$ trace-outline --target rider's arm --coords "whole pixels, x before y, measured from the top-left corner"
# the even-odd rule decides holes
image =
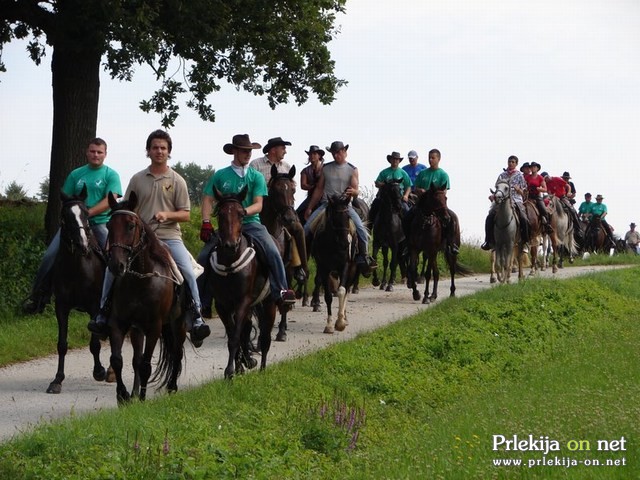
[[[354,169],[353,173],[351,177],[350,184],[347,188],[345,192],[348,195],[354,198],[358,196],[359,192],[359,176],[357,168],[354,168]]]
[[[537,187],[538,192],[545,193],[543,192],[547,192],[547,188],[545,180],[543,179],[540,185],[540,186]]]
[[[304,190],[308,190],[306,191],[313,189],[315,185],[311,183],[308,174],[307,176],[306,168],[301,171],[300,177],[300,181],[301,189]]]
[[[319,179],[314,190],[305,213],[305,218],[309,218],[308,217],[321,199],[324,192],[324,188],[325,182],[324,175],[322,174]]]
[[[245,209],[246,211],[246,215],[252,215],[258,213],[258,214],[262,211],[263,205],[263,197],[261,196],[255,196],[253,199],[253,203]]]
[[[201,214],[202,212],[202,221],[211,221],[211,215],[213,210],[213,206],[214,198],[208,195],[204,195],[202,201]]]
[[[106,197],[99,202],[95,205],[88,209],[89,218],[90,217],[92,217],[101,213],[105,211],[111,207],[109,207],[108,198]]]

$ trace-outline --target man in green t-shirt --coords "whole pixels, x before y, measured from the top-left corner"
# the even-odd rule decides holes
[[[386,183],[397,181],[401,183],[403,213],[406,214],[409,210],[409,195],[412,190],[412,183],[408,173],[398,166],[403,159],[399,152],[394,152],[386,156],[390,166],[382,170],[377,177],[375,181],[375,186],[379,189]],[[380,192],[371,204],[369,215],[369,221],[372,226],[375,224],[379,206],[380,198],[379,200]]]
[[[87,189],[87,197],[85,201],[90,216],[89,221],[92,230],[101,247],[105,245],[108,234],[106,224],[109,220],[110,212],[107,197],[109,190],[118,196],[123,195],[119,176],[117,172],[104,164],[107,153],[107,144],[102,138],[95,138],[89,142],[86,152],[87,164],[72,171],[65,180],[62,190],[66,195],[73,196],[79,195],[85,185]],[[51,274],[60,244],[60,232],[59,228],[50,243],[44,255],[34,281],[30,295],[23,304],[23,311],[27,314],[41,313],[49,302],[52,294]]]
[[[607,206],[601,201],[605,198],[599,193],[596,197],[596,203],[592,205],[590,213],[591,213],[591,217],[600,217],[602,225],[603,226],[610,244],[610,247],[613,248],[616,246],[616,243],[612,233],[611,228],[607,221],[605,219],[608,213]]]

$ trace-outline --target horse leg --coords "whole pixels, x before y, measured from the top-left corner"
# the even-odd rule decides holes
[[[314,279],[314,289],[313,289],[311,305],[313,308],[313,312],[320,312],[320,296],[321,282],[320,277],[317,272]]]
[[[394,288],[395,278],[397,266],[397,247],[390,247],[389,249],[390,253],[390,257],[389,278],[387,285],[386,291],[391,292]]]
[[[338,299],[339,303],[338,306],[338,312],[337,319],[335,325],[335,329],[338,331],[344,331],[348,323],[346,321],[346,308],[347,290],[342,284],[338,289]]]
[[[252,355],[253,350],[251,347],[251,334],[254,327],[253,321],[253,311],[257,319],[258,331],[261,332],[260,321],[262,314],[262,304],[254,306],[254,309],[248,308],[245,321],[243,321],[241,338],[240,343],[240,362],[249,369],[252,369],[256,367],[258,363]],[[258,338],[258,348],[261,348],[261,342],[265,340],[260,335]],[[272,340],[269,336],[269,342]],[[274,316],[274,323],[275,321],[275,314]]]
[[[58,328],[58,339],[57,343],[58,363],[57,371],[54,379],[50,384],[46,391],[47,393],[60,394],[62,383],[65,377],[64,371],[65,363],[65,359],[68,349],[68,318],[70,309],[61,306],[57,300],[55,306]]]
[[[260,370],[264,370],[266,368],[268,352],[269,352],[271,344],[271,332],[275,321],[276,309],[276,305],[271,301],[264,301],[261,309],[262,313],[259,318],[259,339],[261,354],[261,359]]]
[[[416,281],[418,268],[419,254],[420,253],[411,248],[410,252],[408,268],[407,275],[407,285],[412,291],[412,296],[414,301],[420,300],[420,294],[418,290]]]
[[[116,378],[116,390],[117,402],[119,406],[123,405],[124,403],[129,402],[131,397],[124,384],[122,377],[123,360],[122,355],[122,347],[125,333],[120,330],[117,326],[112,325],[110,332],[110,340],[111,350],[110,363]]]
[[[430,296],[431,303],[437,300],[438,294],[437,292],[439,280],[439,268],[437,262],[437,255],[436,253],[433,265],[433,285],[432,292]]]
[[[133,387],[131,393],[131,397],[140,397],[140,388],[141,380],[140,376],[142,357],[144,345],[144,333],[137,328],[132,328],[130,334],[130,339],[133,350],[132,367],[134,374],[134,378]]]
[[[383,259],[383,269],[382,278],[380,286],[380,290],[385,290],[387,285],[389,281],[388,277],[389,269],[389,249],[386,245],[382,247]]]
[[[378,277],[378,267],[373,270],[372,282],[372,286],[376,287],[381,286],[380,288],[382,288],[380,279]],[[372,254],[373,258],[378,258],[378,253],[381,247],[379,243],[375,241],[374,240]],[[383,278],[384,280],[384,275]]]
[[[153,355],[159,336],[159,332],[155,331],[147,335],[145,345],[144,352],[141,357],[139,365],[139,374],[140,390],[139,397],[142,402],[146,399],[147,386],[152,370],[152,364],[151,364]]]
[[[359,292],[359,285],[360,273],[358,272],[356,272],[355,278],[353,284],[351,288],[351,293],[354,294],[358,294]]]
[[[455,293],[456,289],[455,284],[455,277],[457,261],[457,255],[453,253],[445,252],[445,258],[449,267],[450,277],[451,277],[450,284],[450,297],[455,297]]]
[[[427,267],[425,275],[425,288],[422,303],[425,304],[430,304],[429,293],[429,284],[431,280],[431,276],[433,268],[432,258],[429,255],[428,260]]]
[[[168,360],[170,368],[167,374],[167,392],[172,393],[177,392],[178,388],[177,381],[182,369],[182,362],[184,355],[184,343],[186,339],[186,330],[184,316],[179,316],[177,319],[173,320],[168,328],[163,328],[161,348],[165,348],[165,354],[169,354]]]
[[[287,332],[286,334],[287,326],[287,314],[290,306],[283,305],[279,308],[280,316],[280,320],[278,328],[278,332],[276,336],[276,341],[283,342],[287,340]]]
[[[330,286],[330,281],[328,278],[324,283],[324,293],[325,301],[327,309],[327,318],[325,328],[323,333],[330,334],[334,333],[333,321],[332,316],[332,301],[333,295]]]

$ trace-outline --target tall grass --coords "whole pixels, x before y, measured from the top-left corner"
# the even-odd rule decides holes
[[[413,317],[300,359],[270,366],[265,372],[236,378],[233,382],[215,381],[200,388],[114,410],[46,425],[0,446],[0,478],[444,478],[633,478],[638,469],[640,429],[637,401],[640,358],[637,350],[640,267],[562,281],[534,280],[522,285],[501,286],[470,297],[449,299]],[[495,467],[492,461],[497,458],[540,459],[540,452],[493,451],[492,435],[530,435],[556,438],[563,446],[558,455],[580,459],[625,459],[625,467]],[[627,442],[625,451],[568,451],[568,440],[617,440],[624,436]]]

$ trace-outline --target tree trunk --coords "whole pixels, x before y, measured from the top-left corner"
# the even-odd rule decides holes
[[[86,163],[86,149],[89,141],[96,136],[100,81],[99,80],[101,54],[80,45],[62,41],[54,45],[51,67],[52,71],[53,113],[52,142],[50,170],[50,183],[48,203],[45,219],[45,227],[48,239],[51,239],[59,227],[61,202],[60,192],[67,176],[72,170]]]

